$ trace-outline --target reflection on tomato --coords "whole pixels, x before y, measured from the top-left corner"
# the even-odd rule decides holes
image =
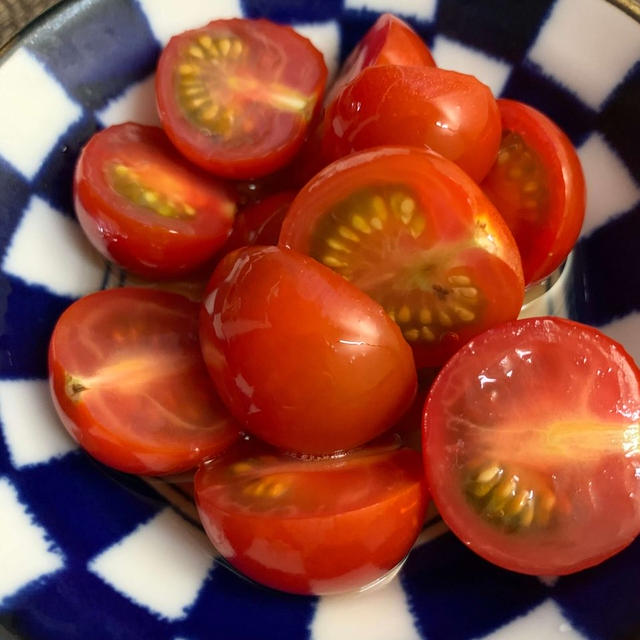
[[[195,496],[201,520],[214,546],[236,569],[261,584],[298,594],[329,594],[359,589],[382,577],[404,559],[418,535],[423,522],[427,499],[419,453],[392,442],[370,445],[339,457],[301,459],[288,456],[257,442],[242,441],[222,457],[201,467],[195,477]]]
[[[501,128],[499,111],[490,89],[472,76],[430,67],[405,67],[388,65],[368,67],[340,92],[325,114],[323,148],[327,158],[334,160],[355,151],[382,145],[404,145],[430,148],[456,163],[478,182],[485,176],[494,162],[500,143]]]
[[[485,558],[507,569],[538,575],[561,575],[592,566],[625,547],[640,533],[640,371],[622,347],[593,328],[558,318],[534,318],[508,323],[490,330],[467,344],[446,364],[430,391],[424,413],[424,459],[429,488],[444,520],[465,544]]]
[[[230,232],[235,212],[235,204],[228,190],[223,184],[190,165],[178,154],[160,128],[128,123],[108,128],[94,135],[83,150],[76,166],[74,185],[75,207],[79,222],[91,243],[108,259],[141,276],[151,278],[167,278],[180,276],[196,269],[207,261],[226,240]]]
[[[146,289],[122,288],[94,293],[75,302],[60,317],[52,335],[49,351],[50,384],[55,407],[64,425],[75,440],[95,458],[117,469],[132,473],[156,475],[175,473],[192,468],[204,459],[219,453],[238,438],[239,428],[216,395],[201,357],[198,340],[198,305],[176,294]]]
[[[552,121],[536,109],[517,101],[500,99],[498,103],[502,121],[502,143],[494,166],[480,186],[498,209],[510,228],[521,252],[525,283],[536,282],[553,272],[567,256],[577,240],[585,214],[585,182],[579,159],[569,139]]]
[[[358,446],[388,429],[410,405],[416,390],[416,374],[410,350],[397,327],[378,304],[326,267],[304,255],[276,247],[252,247],[230,253],[220,262],[211,279],[201,312],[201,340],[204,357],[218,391],[232,413],[248,432],[286,450],[314,454],[325,454]]]
[[[159,114],[167,134],[182,153],[195,163],[218,175],[238,179],[263,176],[285,165],[300,147],[319,103],[326,81],[327,71],[322,54],[309,41],[289,27],[264,20],[231,19],[214,21],[201,28],[185,32],[171,39],[160,57],[156,79],[156,90]]]
[[[520,259],[516,245],[503,220],[475,183],[453,163],[432,152],[413,148],[390,147],[361,152],[337,161],[321,172],[302,189],[294,201],[283,223],[279,244],[310,255],[335,271],[380,303],[401,328],[406,339],[412,346],[418,367],[439,366],[466,341],[490,326],[517,317],[523,300],[524,291]]]

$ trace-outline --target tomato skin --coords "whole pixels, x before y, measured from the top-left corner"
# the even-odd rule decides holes
[[[48,355],[50,387],[54,406],[67,431],[88,453],[106,465],[128,473],[162,475],[178,473],[194,468],[204,459],[218,454],[238,439],[239,429],[215,393],[201,358],[197,329],[199,305],[177,294],[131,287],[101,291],[82,298],[67,308],[58,321],[51,338]]]
[[[259,443],[243,441],[223,456],[200,467],[195,477],[195,497],[201,520],[211,541],[232,566],[250,578],[266,586],[293,593],[322,595],[356,590],[382,577],[402,561],[415,541],[423,523],[428,497],[425,489],[419,453],[405,448],[369,446],[337,458],[311,459],[306,460],[291,458]],[[253,487],[240,474],[234,475],[236,465],[253,466],[255,470]],[[268,494],[283,492],[276,500]],[[258,488],[260,480],[264,482],[264,493]],[[254,488],[262,497],[251,494]]]
[[[352,154],[326,167],[299,192],[283,222],[279,244],[322,261],[322,256],[315,253],[314,243],[327,219],[331,218],[338,204],[364,188],[378,189],[386,185],[410,187],[425,223],[423,232],[416,238],[382,230],[361,236],[358,247],[373,243],[370,255],[354,260],[351,281],[380,302],[399,286],[397,277],[374,289],[369,283],[382,272],[387,263],[391,272],[411,271],[413,276],[436,269],[444,276],[461,268],[468,270],[484,300],[473,321],[455,323],[433,342],[411,342],[417,367],[439,367],[466,341],[491,326],[517,317],[523,301],[524,287],[520,257],[514,241],[502,218],[474,182],[455,164],[432,151],[406,147],[380,147]],[[440,247],[452,254],[446,261],[437,255]],[[366,218],[371,213],[364,205],[360,212]],[[421,286],[430,292],[438,285]],[[351,244],[352,257],[358,249]]]
[[[416,392],[416,374],[410,350],[397,327],[379,305],[327,268],[306,256],[276,247],[251,247],[228,254],[219,264],[211,278],[201,312],[200,335],[204,358],[219,394],[239,422],[251,433],[274,445],[289,451],[321,455],[358,446],[388,429],[409,406]]]
[[[585,214],[586,187],[580,161],[570,140],[549,118],[539,111],[523,103],[507,99],[499,99],[497,103],[500,111],[503,135],[512,132],[518,134],[539,159],[545,174],[548,202],[532,222],[528,211],[515,203],[513,189],[500,166],[497,162],[481,184],[482,188],[501,213],[513,234],[522,256],[526,284],[537,282],[554,271],[568,255],[578,238]]]
[[[488,173],[495,159],[500,143],[501,128],[499,111],[490,89],[472,76],[437,68],[388,66],[367,67],[349,84],[345,86],[325,113],[323,148],[327,158],[334,160],[359,150],[386,145],[404,145],[430,148],[456,163],[478,182]]]
[[[76,166],[74,178],[74,194],[75,208],[80,225],[93,246],[105,257],[137,275],[150,278],[173,278],[193,271],[206,262],[226,240],[230,233],[236,207],[227,187],[189,164],[178,155],[161,128],[129,123],[108,128],[94,135],[82,151]],[[142,207],[115,190],[108,178],[109,170],[117,165],[130,167],[144,174],[144,180],[152,181],[156,195],[163,188],[172,197],[193,208],[194,214],[190,217],[161,215],[150,208]]]
[[[638,421],[640,417],[640,369],[620,345],[593,328],[560,318],[542,317],[516,321],[493,328],[467,344],[443,368],[428,396],[423,419],[423,455],[428,487],[444,520],[464,544],[486,559],[506,569],[534,575],[563,575],[593,566],[630,544],[640,531],[640,459]],[[533,525],[511,529],[500,528],[474,508],[461,483],[470,466],[489,459],[524,484],[530,483],[535,507]],[[510,509],[508,502],[497,515],[501,519]],[[528,488],[517,483],[517,492]]]
[[[335,98],[342,88],[353,80],[365,68],[372,66],[390,65],[407,66],[423,66],[436,67],[435,62],[428,47],[420,37],[406,22],[391,14],[385,13],[380,16],[347,58],[343,64],[337,77],[327,93],[325,104],[329,105]]]
[[[234,179],[258,178],[273,172],[282,167],[293,157],[302,144],[308,126],[319,108],[327,77],[327,69],[322,55],[308,40],[287,26],[279,25],[264,19],[230,19],[214,21],[199,29],[187,31],[171,38],[160,57],[156,77],[156,94],[160,118],[168,136],[179,150],[194,163],[217,175]],[[224,53],[224,61],[213,69],[213,74],[203,86],[209,93],[210,102],[230,111],[238,125],[231,124],[231,134],[217,136],[203,126],[195,125],[178,101],[179,68],[183,62],[201,67],[206,64],[206,57],[185,58],[185,52],[192,44],[198,46],[200,37],[240,41],[245,49],[234,62]],[[287,106],[298,101],[300,106]]]

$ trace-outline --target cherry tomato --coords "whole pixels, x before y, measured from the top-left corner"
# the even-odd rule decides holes
[[[407,23],[388,13],[381,15],[346,59],[336,79],[327,94],[325,104],[330,104],[342,88],[354,79],[365,68],[371,66],[389,65],[410,66],[425,66],[436,67],[435,62],[428,47],[420,37]]]
[[[263,176],[286,164],[301,145],[325,87],[327,71],[322,54],[306,39],[289,27],[278,25],[267,20],[230,19],[214,21],[202,28],[185,32],[172,38],[161,54],[156,77],[156,93],[160,117],[169,137],[184,155],[207,170],[226,177],[239,179]]]
[[[407,341],[413,346],[417,366],[439,366],[466,341],[490,326],[517,317],[522,304],[524,291],[520,259],[514,240],[498,213],[474,182],[453,163],[431,151],[401,147],[390,147],[361,152],[337,161],[321,172],[300,191],[284,220],[279,244],[309,255],[328,266],[379,302],[400,326]]]
[[[76,166],[74,185],[75,207],[79,222],[93,246],[108,259],[141,276],[156,278],[175,277],[194,270],[209,259],[226,240],[230,233],[235,211],[235,203],[222,183],[188,164],[177,153],[160,128],[129,123],[111,127],[94,135],[83,150]]]
[[[126,472],[155,475],[175,473],[192,468],[205,458],[219,453],[238,438],[239,428],[216,395],[201,357],[198,339],[198,305],[177,294],[146,289],[122,288],[101,291],[82,298],[71,305],[58,320],[51,339],[49,351],[50,384],[55,407],[65,427],[80,445],[101,462]]]
[[[456,163],[476,181],[480,181],[490,170],[499,148],[501,128],[499,111],[490,89],[472,76],[430,67],[375,66],[366,68],[340,92],[325,114],[323,148],[327,158],[334,160],[355,151],[382,145],[405,145],[430,148]]]
[[[563,262],[577,240],[585,215],[585,182],[579,159],[569,139],[552,121],[535,109],[518,101],[499,99],[498,104],[502,121],[502,142],[495,164],[480,186],[499,210],[513,234],[521,253],[526,283],[535,282],[549,275]]]
[[[233,230],[224,248],[226,253],[245,246],[256,245],[277,245],[282,222],[296,194],[294,191],[284,191],[268,196],[262,200],[243,209],[235,219]]]
[[[447,363],[432,387],[424,412],[424,459],[429,488],[444,520],[466,545],[485,558],[505,568],[529,574],[562,575],[592,566],[627,546],[640,532],[640,371],[622,347],[593,328],[558,318],[533,318],[497,326],[467,344]]]
[[[239,571],[262,584],[281,590],[302,594],[327,594],[359,589],[384,576],[405,558],[420,531],[427,503],[420,454],[396,444],[371,445],[338,457],[302,459],[288,456],[257,442],[243,441],[222,457],[201,467],[195,477],[195,496],[201,520],[214,546]]]
[[[200,331],[203,353],[211,376],[223,400],[237,420],[251,433],[285,450],[313,454],[325,454],[358,446],[390,428],[410,405],[416,391],[416,374],[410,350],[397,327],[378,304],[329,269],[306,256],[276,247],[251,247],[231,253],[220,262],[213,275],[202,308]]]

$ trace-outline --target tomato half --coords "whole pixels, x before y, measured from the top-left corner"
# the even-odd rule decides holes
[[[523,300],[523,282],[519,254],[513,238],[498,213],[474,182],[452,162],[430,151],[413,148],[390,147],[357,153],[329,165],[300,191],[284,220],[279,244],[310,255],[331,268],[379,302],[402,329],[404,337],[413,346],[417,366],[440,366],[464,342],[490,326],[517,317]]]
[[[558,318],[532,318],[495,327],[467,344],[447,363],[431,389],[424,412],[424,459],[429,487],[443,518],[464,543],[486,559],[510,570],[539,575],[561,575],[592,566],[625,547],[640,533],[640,371],[622,347],[593,328]]]
[[[262,584],[281,590],[302,594],[327,594],[359,589],[382,577],[402,561],[415,541],[423,522],[427,500],[424,484],[420,454],[396,444],[370,445],[342,456],[318,459],[301,459],[287,456],[260,443],[243,441],[222,457],[201,467],[195,477],[195,497],[202,522],[214,546],[239,571]]]
[[[472,76],[430,67],[405,67],[388,65],[365,68],[350,84],[345,86],[325,112],[323,148],[326,158],[334,160],[355,151],[382,145],[405,145],[430,148],[456,163],[476,181],[480,181],[490,170],[499,148],[501,128],[499,111],[490,89]]]
[[[333,84],[327,93],[325,104],[330,104],[344,86],[353,80],[365,67],[384,65],[415,66],[425,66],[436,67],[435,62],[428,47],[420,37],[407,23],[392,14],[384,13],[375,22],[344,62]]]
[[[185,32],[172,38],[161,54],[156,75],[156,93],[160,117],[167,133],[179,150],[195,163],[216,174],[237,179],[263,176],[286,164],[301,145],[325,87],[327,71],[322,54],[305,38],[287,26],[278,25],[267,20],[231,19],[214,21],[202,28]]]
[[[101,462],[125,472],[155,475],[175,473],[193,468],[204,459],[219,453],[238,438],[239,428],[215,393],[201,357],[198,339],[198,305],[177,294],[138,288],[122,288],[101,291],[80,299],[67,308],[56,324],[49,347],[49,365],[50,383],[54,405],[65,427],[80,445]]]
[[[577,239],[585,216],[585,183],[580,161],[570,140],[550,119],[532,107],[517,101],[500,99],[498,103],[502,121],[502,142],[495,164],[480,186],[499,210],[513,234],[521,253],[526,283],[535,282],[549,275],[564,261]]]
[[[94,135],[82,151],[76,166],[74,184],[75,207],[78,219],[86,235],[97,250],[108,259],[141,276],[155,278],[175,277],[194,270],[207,261],[226,240],[230,233],[236,207],[227,188],[220,182],[187,163],[175,150],[160,128],[127,123],[108,128]]]
[[[313,454],[325,454],[358,446],[388,429],[409,406],[416,391],[416,374],[410,350],[397,327],[378,304],[329,269],[306,256],[279,247],[252,247],[230,253],[220,262],[213,275],[202,307],[200,333],[203,352],[210,374],[222,398],[238,421],[251,433],[285,450]]]

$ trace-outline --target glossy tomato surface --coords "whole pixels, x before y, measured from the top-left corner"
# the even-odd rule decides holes
[[[532,107],[514,100],[500,99],[498,103],[502,124],[502,141],[495,164],[480,186],[498,209],[510,228],[521,252],[525,283],[536,282],[553,272],[567,256],[577,239],[585,216],[585,182],[579,158],[570,140],[547,116]]]
[[[382,577],[405,558],[421,529],[427,501],[420,454],[396,444],[371,445],[338,457],[301,459],[288,456],[257,442],[243,441],[222,457],[201,467],[195,477],[195,496],[201,520],[214,546],[234,567],[253,580],[273,588],[301,594],[329,594],[359,589]]]
[[[467,344],[446,365],[432,387],[424,413],[424,461],[429,487],[442,517],[464,543],[485,558],[505,568],[530,574],[557,575],[578,571],[602,561],[630,543],[640,531],[640,372],[630,356],[616,343],[593,328],[558,318],[543,317],[517,321],[490,330]]]
[[[262,176],[274,171],[291,159],[302,143],[308,126],[313,117],[325,87],[327,71],[322,54],[305,38],[290,28],[265,20],[230,19],[214,21],[202,28],[185,32],[172,38],[161,54],[156,77],[156,92],[159,112],[164,128],[178,149],[192,161],[215,174],[238,179]]]
[[[194,270],[207,261],[226,240],[230,233],[236,207],[228,189],[221,183],[186,162],[175,150],[161,128],[129,123],[108,128],[94,135],[83,150],[76,166],[74,185],[75,207],[79,222],[90,241],[106,258],[139,275],[152,278],[176,277]]]
[[[435,62],[428,47],[420,37],[406,22],[391,14],[385,13],[379,17],[344,62],[336,79],[326,94],[325,104],[330,104],[343,87],[357,77],[362,70],[370,66],[390,65],[411,66],[425,66],[436,67]]]
[[[382,145],[404,145],[430,148],[456,163],[477,181],[485,177],[494,162],[500,143],[501,128],[499,111],[490,89],[472,76],[442,69],[422,66],[407,67],[387,65],[367,67],[350,83],[344,87],[325,113],[323,148],[327,159],[334,160],[355,151]]]
[[[123,288],[101,291],[82,298],[67,308],[58,321],[50,341],[49,356],[50,383],[54,405],[64,425],[77,442],[98,460],[117,469],[132,473],[156,475],[175,473],[193,468],[205,458],[219,453],[238,438],[239,428],[215,393],[201,357],[198,340],[198,305],[177,294],[136,288]]]
[[[365,151],[337,161],[321,172],[300,191],[283,222],[280,244],[308,254],[328,266],[379,302],[399,325],[413,349],[418,366],[440,366],[466,341],[490,326],[517,317],[522,304],[524,288],[519,254],[514,241],[503,220],[475,183],[455,164],[433,152],[407,147],[390,147]]]
[[[416,374],[410,350],[397,327],[378,304],[326,267],[305,255],[276,247],[252,247],[229,254],[220,262],[211,279],[201,312],[200,334],[204,358],[220,395],[240,423],[251,433],[285,450],[314,454],[325,454],[358,446],[385,431],[410,405],[416,391]]]

